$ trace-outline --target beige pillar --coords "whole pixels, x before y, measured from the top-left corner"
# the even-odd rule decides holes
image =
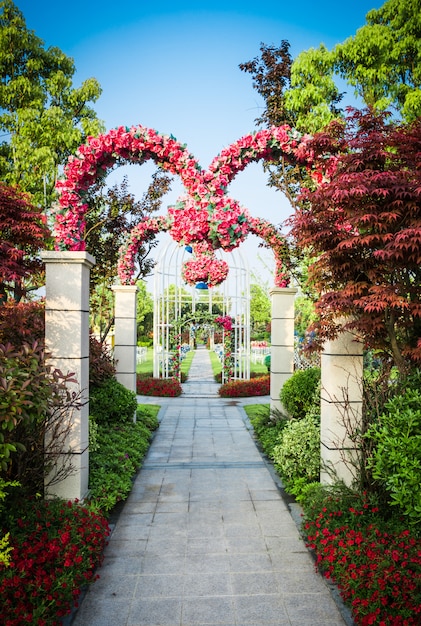
[[[336,340],[326,342],[321,357],[321,460],[322,464],[321,479],[322,484],[330,484],[338,478],[350,486],[356,474],[355,466],[358,458],[358,451],[355,443],[352,439],[352,434],[360,428],[362,415],[363,387],[363,345],[353,333],[347,331],[341,333]]]
[[[137,294],[138,288],[134,285],[116,285],[111,288],[115,292],[114,351],[114,356],[116,363],[116,377],[118,381],[130,390],[136,392],[136,357],[137,335]]]
[[[270,382],[270,393],[271,401],[270,406],[271,410],[277,409],[283,411],[279,395],[284,382],[293,375],[294,367],[294,302],[295,296],[298,290],[295,288],[284,288],[274,287],[270,291],[272,309],[271,318],[271,359]]]
[[[42,257],[46,267],[46,288],[45,337],[47,349],[52,354],[50,363],[65,374],[72,372],[77,382],[69,385],[70,390],[81,394],[81,407],[68,416],[69,431],[61,444],[61,450],[56,463],[46,480],[46,496],[83,500],[88,491],[89,467],[89,289],[90,270],[95,264],[95,259],[87,252],[66,252],[44,251]],[[53,476],[61,478],[58,483],[47,486]]]

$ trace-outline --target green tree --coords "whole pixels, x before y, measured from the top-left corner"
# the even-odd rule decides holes
[[[138,337],[147,335],[153,331],[153,313],[154,305],[152,296],[148,291],[145,281],[139,280],[136,284],[138,289],[137,300],[137,333]]]
[[[267,287],[263,285],[254,283],[250,285],[250,313],[251,327],[254,333],[264,332],[271,319],[271,303],[269,295],[269,291]]]
[[[32,31],[27,28],[24,16],[12,0],[0,0],[0,134],[8,139],[0,143],[0,176],[4,182],[16,185],[32,195],[34,204],[45,207],[50,206],[54,198],[54,188],[59,169],[89,134],[95,135],[102,130],[102,124],[89,104],[97,100],[102,92],[98,83],[93,77],[86,80],[78,87],[73,86],[75,67],[73,60],[56,47],[45,48],[44,42]]]
[[[421,115],[421,0],[387,0],[381,8],[371,10],[366,16],[366,23],[353,35],[330,51],[323,45],[316,49],[312,48],[299,54],[291,66],[290,89],[284,93],[286,107],[294,112],[297,122],[296,127],[307,132],[317,132],[339,113],[330,107],[335,98],[335,78],[340,77],[354,89],[354,93],[366,105],[380,111],[392,109],[406,121],[412,121]]]
[[[261,56],[239,65],[241,70],[251,75],[253,80],[253,86],[265,102],[265,108],[261,114],[255,121],[260,126],[276,126],[288,124],[294,127],[297,121],[295,111],[287,106],[285,96],[290,87],[292,58],[289,51],[290,43],[284,39],[279,47],[271,46],[261,43],[260,48]],[[281,157],[278,163],[270,163],[266,161],[263,166],[269,177],[269,185],[281,189],[290,202],[294,207],[300,186],[300,181],[306,177],[305,169]]]

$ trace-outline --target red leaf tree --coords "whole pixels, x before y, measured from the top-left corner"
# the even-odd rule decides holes
[[[397,366],[403,375],[413,363],[421,361],[421,119],[410,125],[401,125],[388,121],[387,116],[365,112],[351,111],[345,123],[336,122],[314,137],[309,146],[310,154],[314,154],[314,169],[317,187],[303,191],[301,205],[292,219],[292,233],[300,246],[316,258],[310,267],[309,278],[320,296],[317,303],[319,319],[314,328],[319,345],[327,338],[335,336],[340,327],[359,330],[369,347],[379,350],[385,359]],[[345,316],[345,325],[338,326],[337,319]]]
[[[27,281],[30,277],[40,273],[42,269],[41,261],[37,255],[40,249],[46,247],[46,240],[50,234],[45,222],[45,217],[42,212],[31,204],[28,196],[9,186],[0,182],[0,303],[11,297],[19,301],[29,288]]]

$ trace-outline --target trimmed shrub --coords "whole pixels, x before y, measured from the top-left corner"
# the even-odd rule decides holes
[[[165,379],[137,376],[137,394],[139,395],[165,397],[176,397],[181,395],[182,389],[180,382],[174,378]]]
[[[270,391],[270,376],[262,376],[247,380],[237,380],[226,383],[220,387],[218,392],[221,397],[248,397],[269,395]]]
[[[284,383],[280,393],[280,398],[283,406],[292,419],[303,419],[308,412],[318,413],[320,410],[320,385],[321,371],[319,367],[314,367],[304,370],[298,370]]]
[[[401,394],[395,396],[385,404],[385,412],[380,417],[379,421],[368,430],[366,437],[372,440],[375,446],[372,456],[368,461],[374,478],[381,483],[390,497],[390,504],[398,507],[408,520],[419,524],[421,513],[421,390],[408,388]]]
[[[294,495],[300,495],[305,485],[319,480],[320,468],[320,424],[312,416],[307,416],[301,419],[287,422],[279,438],[280,443],[273,448],[273,459],[277,469],[288,491]]]
[[[132,422],[137,406],[136,394],[125,387],[114,378],[109,378],[103,382],[100,386],[94,388],[90,394],[90,403],[89,410],[95,421],[98,425],[107,423],[110,424]]]
[[[273,448],[279,443],[281,434],[288,421],[279,416],[275,416],[271,411],[269,405],[247,405],[243,407],[253,427],[256,436],[260,442],[264,452],[269,458],[273,458]]]

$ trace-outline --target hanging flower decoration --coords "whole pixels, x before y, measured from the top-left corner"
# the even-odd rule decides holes
[[[228,275],[229,267],[227,263],[223,260],[217,259],[212,249],[204,242],[194,245],[195,258],[187,260],[184,264],[182,270],[182,278],[186,283],[194,286],[199,282],[205,282],[210,289],[225,281]]]
[[[122,284],[129,284],[133,279],[137,250],[147,240],[164,230],[169,231],[176,242],[196,248],[196,258],[187,262],[184,271],[185,281],[192,284],[200,278],[210,286],[218,284],[227,278],[228,264],[215,258],[213,250],[233,251],[251,231],[263,237],[267,244],[274,248],[277,261],[276,282],[279,287],[288,284],[285,243],[275,227],[262,220],[253,221],[247,211],[226,195],[227,187],[234,177],[251,162],[261,160],[277,160],[280,156],[305,163],[311,156],[307,137],[303,137],[288,125],[266,129],[245,136],[223,150],[212,162],[208,170],[203,171],[195,158],[173,136],[161,135],[154,130],[140,126],[119,127],[97,137],[90,137],[69,160],[64,171],[64,179],[58,182],[59,206],[55,215],[54,233],[57,249],[84,250],[85,218],[88,208],[86,197],[89,187],[97,180],[103,177],[115,166],[128,162],[141,164],[150,159],[171,173],[179,175],[187,193],[174,206],[169,208],[167,216],[147,220],[134,228],[121,252],[119,275]],[[206,253],[198,249],[198,245],[205,242],[208,246]]]
[[[237,247],[245,238],[249,231],[249,223],[250,217],[247,211],[241,208],[239,204],[235,201],[223,198],[225,200],[216,203],[211,214],[210,219],[208,239],[210,240],[214,249],[221,248],[226,251],[231,251]]]

